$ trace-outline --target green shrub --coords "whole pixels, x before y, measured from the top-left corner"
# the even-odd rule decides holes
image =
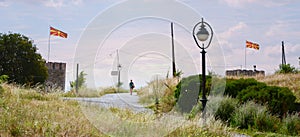
[[[0,78],[0,84],[8,81],[9,76],[7,75],[1,75]]]
[[[236,109],[231,118],[230,125],[231,123],[231,126],[240,128],[241,129],[249,129],[253,130],[254,129],[259,131],[270,132],[274,132],[278,130],[280,126],[280,119],[270,114],[266,106],[263,106],[252,101],[250,101],[242,105],[237,109]]]
[[[199,92],[200,84],[202,82],[201,75],[194,75],[186,78],[183,78],[176,87],[176,89],[174,94],[175,100],[176,98],[177,106],[178,110],[185,113],[189,113],[197,103],[198,102],[197,100],[199,95],[202,95],[202,92]],[[206,91],[208,91],[210,90],[211,82],[211,76],[207,76],[206,79]],[[205,92],[208,93],[210,92]]]
[[[254,119],[254,123],[253,128],[259,130],[259,131],[268,132],[274,132],[278,130],[280,126],[280,119],[274,116],[268,111],[267,110],[266,108],[262,109],[259,109],[256,113],[256,115]]]
[[[299,118],[298,114],[291,114],[293,115],[288,115],[282,120],[282,124],[280,132],[283,134],[296,136],[298,135],[299,137],[300,133],[300,116]]]
[[[180,93],[182,91],[188,90],[189,91],[199,91],[200,85],[200,84],[202,81],[201,76],[203,75],[194,75],[192,76],[191,76],[184,78],[180,81],[176,87],[175,94],[175,98],[178,99],[179,99]],[[209,91],[211,83],[211,76],[206,76],[206,91]]]
[[[230,125],[236,127],[243,129],[247,129],[250,125],[250,127],[254,125],[254,118],[256,114],[257,109],[262,108],[260,109],[265,109],[261,107],[263,106],[258,105],[253,102],[247,102],[247,103],[242,105],[237,109],[236,110],[233,114],[231,118]]]
[[[292,73],[299,73],[299,70],[297,69],[293,66],[289,64],[280,64],[279,67],[279,71],[278,69],[275,73],[283,74]]]
[[[282,87],[269,86],[259,85],[255,85],[257,86],[252,86],[248,87],[240,92],[237,97],[241,102],[246,102],[250,100],[253,100],[258,103],[263,104],[267,104],[267,105],[269,109],[272,114],[277,115],[283,116],[285,114],[290,110],[291,112],[294,108],[294,103],[296,99],[296,98],[293,94],[288,88]]]
[[[252,78],[250,79],[244,79],[242,78],[237,80],[235,79],[227,79],[226,84],[226,86],[224,94],[227,95],[232,96],[230,97],[236,98],[236,97],[240,91],[243,91],[241,90],[248,88],[246,87],[257,85],[262,86],[266,86],[266,84],[261,82],[259,82]]]
[[[225,97],[220,103],[220,104],[215,114],[215,118],[218,119],[219,119],[226,123],[229,123],[231,119],[231,117],[234,112],[238,106],[238,100],[233,98],[227,97]]]

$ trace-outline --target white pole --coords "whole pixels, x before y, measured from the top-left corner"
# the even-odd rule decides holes
[[[244,61],[245,65],[245,69],[247,69],[246,56],[247,52],[246,51],[247,47],[245,45],[245,55],[244,59],[246,59]]]
[[[50,36],[51,36],[49,31],[48,45],[48,58],[47,62],[51,62],[49,61],[50,55]]]
[[[119,63],[119,52],[117,48],[117,63],[118,77],[117,90],[118,94],[119,93],[120,85],[121,87],[120,82],[120,69],[121,65]]]

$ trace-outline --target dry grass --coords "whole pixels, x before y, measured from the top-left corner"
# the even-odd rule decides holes
[[[77,94],[76,91],[72,90],[68,92],[63,94],[64,97],[100,97],[106,94],[120,93],[127,93],[128,91],[124,89],[120,88],[118,92],[115,87],[101,87],[98,89],[92,89],[84,87],[85,88],[81,88],[77,91],[79,92]]]
[[[215,117],[210,117],[206,119],[205,124],[203,124],[203,121],[199,118],[201,114],[199,114],[198,118],[191,120],[186,119],[183,115],[173,112],[163,114],[159,116],[147,113],[138,113],[125,109],[113,108],[107,109],[99,107],[95,104],[89,103],[83,103],[82,106],[83,109],[86,113],[86,115],[97,128],[107,134],[111,136],[135,136],[152,137],[169,136],[173,137],[184,136],[201,136],[205,137],[210,136],[229,136],[234,129],[228,127],[220,121],[213,118]]]
[[[80,108],[77,102],[73,101],[64,101],[60,99],[61,93],[51,93],[45,94],[39,93],[33,89],[26,89],[13,85],[2,84],[1,86],[4,88],[4,92],[0,95],[0,136],[103,136],[85,117]]]
[[[168,112],[172,110],[175,104],[174,92],[178,83],[178,79],[176,78],[174,79],[161,79],[154,81],[149,82],[148,85],[148,86],[142,88],[137,92],[140,97],[140,103],[147,105],[151,108],[155,110],[157,113]]]

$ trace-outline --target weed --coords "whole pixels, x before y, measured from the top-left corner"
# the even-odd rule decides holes
[[[281,133],[283,134],[294,135],[292,136],[300,135],[300,118],[298,114],[290,114],[288,115],[284,118],[282,122],[282,126],[280,130]]]

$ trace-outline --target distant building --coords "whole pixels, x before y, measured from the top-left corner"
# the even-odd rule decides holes
[[[65,85],[66,71],[66,63],[52,62],[47,62],[46,65],[48,69],[48,79],[46,81],[46,85],[52,87],[61,88],[63,90],[65,89]]]
[[[240,69],[232,70],[226,70],[226,76],[247,76],[245,77],[250,76],[248,77],[255,76],[265,76],[265,71],[262,71],[256,70],[256,66],[254,64],[254,70],[244,70]]]

